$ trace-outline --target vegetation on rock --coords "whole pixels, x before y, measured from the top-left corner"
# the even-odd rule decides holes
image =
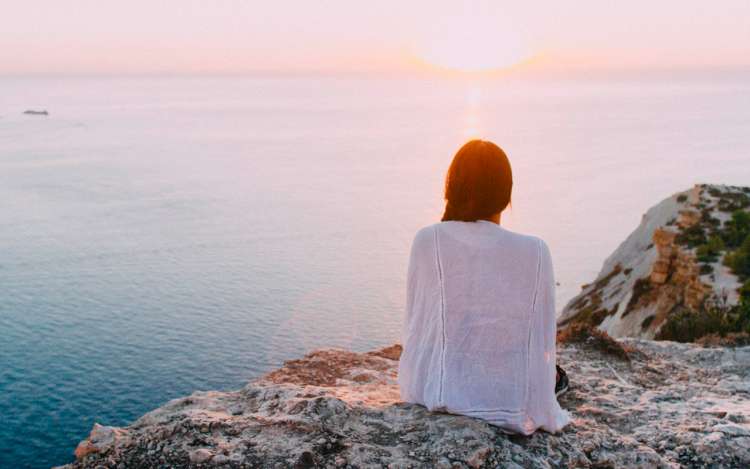
[[[630,356],[634,349],[617,341],[604,332],[590,325],[577,322],[569,327],[557,332],[557,342],[560,344],[579,344],[607,355],[629,362]]]
[[[730,334],[741,333],[750,333],[750,213],[740,209],[734,211],[721,230],[714,231],[706,242],[696,247],[697,260],[703,264],[701,272],[704,273],[703,266],[716,262],[724,254],[724,263],[744,283],[739,292],[740,296],[739,304],[731,306],[708,301],[698,312],[682,308],[670,315],[658,334],[656,339],[692,342],[707,336],[726,337]],[[744,202],[748,199],[743,193],[741,198],[731,198],[731,205],[728,201],[724,207],[748,206]],[[696,231],[691,226],[692,234],[682,238],[682,241],[689,244],[691,240],[697,240]],[[718,194],[715,190],[712,195]]]
[[[662,340],[671,340],[679,342],[692,342],[710,335],[724,337],[734,333],[750,333],[750,303],[744,301],[737,305],[729,307],[725,306],[712,306],[706,307],[697,312],[684,308],[671,314],[658,333],[655,339]]]
[[[652,284],[649,278],[642,278],[637,280],[634,284],[632,291],[632,295],[629,301],[623,314],[623,317],[629,314],[638,304],[641,298],[646,294],[652,289]]]
[[[607,261],[598,279],[583,287],[583,291],[566,306],[559,322],[560,327],[582,324],[588,327],[598,327],[617,337],[630,336],[680,341],[694,341],[706,336],[727,337],[731,334],[750,333],[750,188],[719,185],[697,185],[692,189],[669,198],[648,211],[641,224]]]
[[[722,338],[735,333],[745,334],[750,333],[750,213],[744,210],[750,205],[750,198],[744,193],[721,192],[713,188],[708,192],[713,196],[719,198],[719,211],[732,211],[731,218],[725,222],[723,228],[714,230],[706,242],[695,247],[698,261],[704,264],[715,263],[725,251],[723,262],[744,283],[740,290],[740,303],[732,306],[708,304],[698,312],[682,310],[670,316],[656,338],[662,339],[689,342],[708,336],[713,336]],[[697,229],[682,239],[686,243],[697,239]]]

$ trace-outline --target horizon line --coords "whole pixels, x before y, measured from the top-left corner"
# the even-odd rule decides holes
[[[104,71],[84,70],[70,72],[66,71],[39,70],[25,71],[6,71],[0,73],[0,79],[7,78],[95,78],[202,77],[287,77],[339,77],[343,76],[360,77],[382,77],[403,78],[407,77],[445,79],[498,79],[521,78],[525,79],[564,78],[608,78],[625,77],[629,78],[673,75],[690,76],[719,73],[744,75],[750,73],[750,64],[743,65],[693,66],[658,67],[572,67],[505,69],[471,72],[442,69],[336,69],[332,68],[310,69],[274,69],[220,70],[147,70],[139,71],[117,70]]]

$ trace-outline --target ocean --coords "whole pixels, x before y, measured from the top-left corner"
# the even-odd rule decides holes
[[[399,336],[408,250],[415,231],[441,218],[443,177],[454,153],[465,140],[477,136],[495,141],[508,152],[515,178],[512,206],[501,221],[506,228],[544,237],[551,249],[556,269],[558,309],[596,275],[603,261],[636,226],[645,210],[671,194],[702,182],[750,184],[750,79],[736,75],[533,79],[505,78],[473,80],[456,78],[266,75],[242,77],[0,77],[0,467],[43,467],[70,462],[77,442],[85,437],[93,424],[124,425],[169,400],[199,390],[240,388],[251,379],[316,347],[343,347],[361,351],[393,343]],[[47,109],[50,116],[24,115],[26,109]]]

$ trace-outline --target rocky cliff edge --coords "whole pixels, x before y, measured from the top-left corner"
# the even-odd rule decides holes
[[[218,467],[229,468],[271,467],[324,468],[387,467],[392,468],[571,467],[750,467],[750,347],[728,348],[704,348],[697,345],[629,339],[617,342],[597,334],[571,337],[569,331],[558,357],[571,376],[571,390],[559,400],[572,415],[572,423],[559,434],[537,433],[529,437],[508,435],[479,420],[429,411],[418,405],[400,403],[396,379],[399,345],[364,354],[340,350],[320,350],[293,361],[234,392],[208,391],[173,400],[124,428],[95,425],[90,436],[75,449],[76,461],[64,468]]]

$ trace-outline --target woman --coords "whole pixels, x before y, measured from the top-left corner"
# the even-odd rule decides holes
[[[456,154],[449,168],[445,186],[446,206],[442,221],[418,231],[412,246],[407,283],[407,302],[402,341],[404,347],[399,366],[399,381],[402,399],[437,410],[479,418],[508,431],[528,435],[539,429],[557,433],[570,419],[556,401],[556,335],[553,270],[549,250],[542,240],[503,229],[499,226],[501,214],[511,200],[512,176],[510,164],[504,152],[490,141],[473,140],[464,145]]]

